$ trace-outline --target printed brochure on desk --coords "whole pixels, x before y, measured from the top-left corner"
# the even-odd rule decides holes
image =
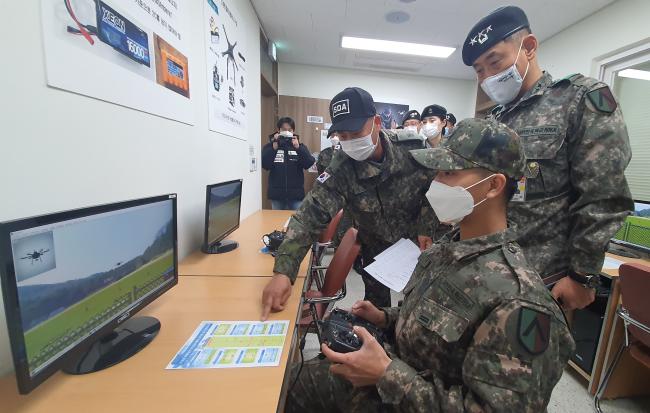
[[[202,321],[190,338],[165,369],[186,369],[256,367],[278,366],[280,361],[289,325],[289,320],[277,320],[273,321]]]

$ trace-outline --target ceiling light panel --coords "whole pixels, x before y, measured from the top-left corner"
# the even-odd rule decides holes
[[[357,37],[343,36],[341,42],[341,47],[344,48],[364,50],[389,53],[413,55],[442,58],[448,58],[455,50],[456,48],[424,44],[401,42],[375,39],[361,38]]]

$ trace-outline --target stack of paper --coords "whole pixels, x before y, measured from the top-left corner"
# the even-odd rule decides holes
[[[398,292],[402,291],[408,282],[417,263],[420,252],[419,246],[407,239],[400,239],[400,240],[375,257],[375,261],[366,267],[364,269],[378,281],[390,288]]]

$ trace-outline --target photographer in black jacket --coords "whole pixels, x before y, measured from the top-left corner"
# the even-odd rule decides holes
[[[290,117],[282,117],[277,123],[278,130],[269,136],[269,143],[262,148],[262,167],[270,172],[268,190],[268,197],[272,203],[272,210],[293,210],[298,209],[305,195],[304,190],[304,171],[314,164],[315,160],[305,145],[299,142],[299,136],[294,134],[295,122]]]

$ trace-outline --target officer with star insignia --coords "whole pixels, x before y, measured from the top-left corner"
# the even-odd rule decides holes
[[[519,232],[518,240],[531,264],[535,266],[547,285],[553,285],[552,295],[567,309],[583,308],[594,300],[607,244],[633,209],[633,203],[624,172],[631,158],[628,135],[621,111],[608,86],[600,81],[578,74],[555,80],[540,68],[537,58],[538,42],[522,9],[507,5],[498,9],[481,19],[469,32],[464,43],[462,53],[463,63],[474,68],[482,89],[498,105],[489,116],[513,128],[521,137],[528,168],[509,209],[509,218],[518,224]]]
[[[402,238],[412,239],[423,249],[429,246],[438,226],[438,222],[424,195],[434,173],[419,166],[411,156],[409,150],[422,148],[422,138],[409,131],[394,131],[382,129],[381,118],[377,114],[372,96],[362,88],[352,87],[344,90],[335,96],[330,103],[330,115],[333,123],[329,130],[330,134],[337,132],[342,150],[336,152],[329,166],[317,179],[315,185],[290,221],[285,239],[278,249],[273,270],[274,275],[263,291],[262,300],[263,307],[262,320],[266,319],[270,311],[281,311],[290,295],[301,262],[312,244],[338,211],[342,209],[351,215],[357,227],[364,265],[370,264],[374,257]],[[365,285],[365,298],[380,306],[391,306],[390,289],[367,274],[361,274]]]
[[[395,346],[384,348],[365,328],[355,327],[355,332],[362,342],[361,350],[339,354],[323,344],[321,349],[327,360],[314,359],[292,367],[290,383],[295,383],[287,398],[285,412],[543,412],[575,346],[563,314],[515,241],[517,228],[508,225],[506,211],[519,179],[524,174],[525,160],[519,138],[513,130],[492,120],[466,119],[460,123],[439,148],[412,150],[413,156],[422,166],[438,172],[426,196],[441,221],[458,223],[458,227],[444,242],[436,243],[420,255],[417,265],[405,289],[403,306],[379,309],[367,300],[353,304],[352,313],[381,327]]]

